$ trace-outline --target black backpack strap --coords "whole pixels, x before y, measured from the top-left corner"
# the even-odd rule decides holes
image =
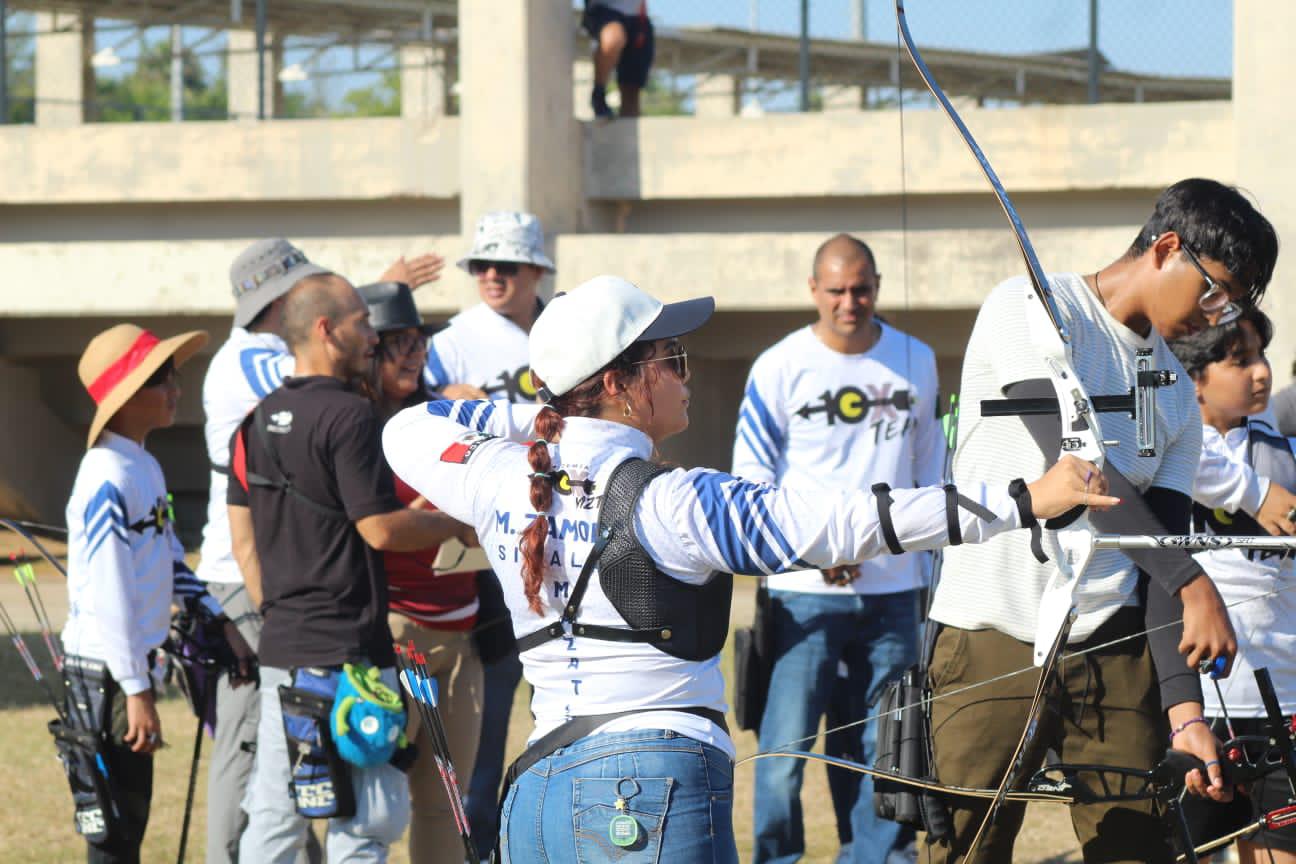
[[[538,630],[517,639],[517,650],[519,654],[545,643],[562,637],[565,633],[564,625],[571,625],[575,619],[594,570],[612,537],[615,530],[609,527],[601,530],[593,546],[582,567],[560,619]],[[591,628],[586,626],[586,632],[578,635],[593,635],[592,629],[604,630],[609,628]]]
[[[316,501],[297,488],[286,474],[275,450],[262,428],[264,401],[253,412],[251,423],[254,434],[278,478],[271,478],[252,471],[249,466],[246,475],[247,485],[275,489],[288,494],[326,518],[346,522],[351,521],[345,511]]]

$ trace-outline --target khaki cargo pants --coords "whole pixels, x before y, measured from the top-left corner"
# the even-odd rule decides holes
[[[1032,665],[1032,646],[994,630],[966,630],[943,626],[935,645],[929,672],[933,692],[932,725],[937,775],[941,783],[994,789],[1001,782],[1025,723],[1039,673]],[[1064,763],[1152,768],[1166,750],[1167,723],[1160,709],[1157,682],[1145,637],[1141,636],[1061,663],[1052,680],[1034,743],[1028,749],[1016,784],[1019,789],[1041,765],[1047,750],[1052,749]],[[1166,830],[1148,801],[1071,806],[1072,824],[1087,864],[1172,861]],[[951,799],[954,833],[952,844],[925,847],[921,860],[941,863],[961,861],[989,806],[988,799]],[[1025,803],[1005,803],[981,841],[972,864],[1007,864],[1013,860],[1013,845],[1025,815]],[[1126,606],[1082,644],[1070,646],[1072,652],[1142,630],[1142,610]],[[941,695],[1024,668],[1031,670],[945,699]]]

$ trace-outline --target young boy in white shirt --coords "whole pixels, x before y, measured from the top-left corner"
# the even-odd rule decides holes
[[[94,337],[81,357],[77,372],[97,407],[66,512],[69,533],[68,568],[69,614],[61,637],[68,657],[65,671],[70,722],[100,739],[111,801],[105,809],[107,830],[88,838],[90,862],[138,861],[148,818],[153,772],[152,754],[162,745],[162,729],[153,694],[153,657],[168,634],[172,602],[221,630],[239,660],[239,679],[250,676],[252,651],[184,561],[184,551],[177,538],[162,468],[143,446],[150,432],[173,424],[180,392],[177,369],[208,341],[206,332],[196,331],[163,340],[134,325],[120,324]]]

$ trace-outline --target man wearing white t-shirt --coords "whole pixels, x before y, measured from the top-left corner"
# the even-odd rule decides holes
[[[280,335],[283,299],[295,284],[306,277],[330,272],[310,262],[303,252],[283,238],[257,240],[234,259],[229,275],[237,306],[230,335],[213,356],[203,381],[204,431],[211,471],[209,504],[197,574],[255,651],[259,643],[261,617],[250,601],[232,548],[226,496],[228,483],[229,445],[233,432],[252,410],[293,372],[294,361]],[[220,864],[236,861],[239,840],[247,820],[240,806],[252,767],[260,705],[256,688],[229,686],[228,677],[222,673],[216,684],[215,729],[208,783],[207,863]],[[408,260],[400,257],[384,274],[385,279],[410,282],[412,288],[438,278],[443,259],[432,253]],[[313,836],[308,840],[310,860],[320,860],[318,845]]]
[[[556,272],[552,261],[545,253],[541,224],[534,214],[512,211],[498,211],[485,213],[477,223],[472,249],[456,264],[475,278],[481,302],[456,315],[430,342],[425,378],[430,387],[449,399],[502,399],[522,403],[535,402],[536,392],[529,369],[528,334],[542,307],[537,291],[544,274]],[[522,674],[511,624],[497,576],[489,569],[478,572],[479,610],[475,636],[485,675],[481,739],[468,793],[467,810],[482,858],[488,857],[496,835],[497,793],[502,778],[504,749],[514,695]]]
[[[1157,390],[1155,455],[1138,455],[1133,417],[1116,412],[1099,415],[1106,448],[1105,475],[1122,504],[1110,513],[1089,515],[1095,532],[1131,534],[1188,533],[1193,483],[1203,439],[1193,386],[1164,341],[1205,328],[1260,300],[1272,274],[1278,243],[1272,227],[1236,189],[1196,178],[1175,184],[1160,194],[1153,213],[1124,255],[1092,274],[1061,273],[1048,277],[1060,314],[1069,331],[1071,363],[1090,396],[1129,394],[1136,381],[1136,352],[1151,352],[1152,368],[1177,372],[1178,383]],[[1208,777],[1189,772],[1189,790],[1221,801],[1230,795],[1219,774],[1215,740],[1203,723],[1198,660],[1235,654],[1236,642],[1226,611],[1211,579],[1181,549],[1150,552],[1096,551],[1074,596],[1078,614],[1070,633],[1068,653],[1049,684],[1047,704],[1015,775],[1022,783],[1052,749],[1063,762],[1151,769],[1170,745],[1208,762]],[[1039,676],[1003,674],[1031,667],[1041,596],[1056,564],[1037,562],[1029,536],[1018,542],[993,541],[976,550],[968,545],[948,548],[930,616],[940,625],[928,671],[936,774],[943,784],[996,787],[1008,772]],[[1026,312],[1026,279],[1018,276],[995,287],[981,307],[964,360],[954,478],[1009,479],[1057,458],[1060,437],[1057,417],[981,416],[983,399],[1053,397],[1044,361],[1032,345]],[[1087,862],[1169,862],[1174,857],[1150,802],[1110,802],[1072,807],[1073,826]],[[952,798],[953,832],[949,842],[931,847],[934,862],[963,861],[987,813],[988,802]],[[1023,804],[1005,804],[974,852],[976,862],[1008,862],[1024,811]]]
[[[758,357],[748,379],[736,432],[733,473],[746,479],[793,487],[867,489],[880,482],[899,488],[940,484],[944,458],[944,441],[937,416],[937,370],[931,348],[874,317],[880,281],[871,249],[856,238],[842,234],[827,240],[817,251],[809,284],[820,317],[816,323],[793,332]],[[760,724],[760,750],[767,751],[815,736],[825,713],[829,729],[863,719],[875,694],[916,660],[919,592],[928,579],[929,557],[916,554],[880,557],[856,566],[769,576],[775,658],[767,704]],[[777,758],[756,765],[754,862],[792,862],[805,852],[800,795],[804,762]],[[855,860],[883,862],[900,840],[898,825],[874,817],[871,779],[830,771],[830,787],[841,843],[850,845]],[[827,752],[844,751],[872,764],[876,724],[864,724],[861,742],[858,726],[840,734],[850,740],[826,742]]]

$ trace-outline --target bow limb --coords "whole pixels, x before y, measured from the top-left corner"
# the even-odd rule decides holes
[[[955,796],[985,799],[994,799],[1000,792],[995,789],[954,786],[879,770],[856,762],[819,753],[800,751],[770,751],[757,753],[739,761],[735,766],[760,759],[782,757],[799,759],[809,762],[820,762],[829,767],[840,768],[886,781],[929,791],[943,793]],[[1022,802],[1047,802],[1071,805],[1077,802],[1076,796],[1064,793],[1020,791],[1006,793],[1006,800]]]
[[[896,0],[897,24],[908,55],[929,90],[958,131],[980,167],[1011,226],[1026,268],[1028,283],[1025,312],[1032,343],[1044,361],[1058,401],[1061,424],[1060,453],[1070,453],[1094,463],[1101,470],[1104,458],[1103,441],[1092,402],[1070,360],[1070,334],[1025,228],[993,167],[922,59],[909,30],[903,0]],[[1034,658],[1041,671],[1024,729],[998,791],[965,855],[970,862],[1021,766],[1021,760],[1035,732],[1052,672],[1066,644],[1075,614],[1074,593],[1093,554],[1093,531],[1083,515],[1064,529],[1052,533],[1050,541],[1057,570],[1052,575],[1041,599],[1037,625]]]
[[[0,527],[6,528],[31,544],[44,559],[62,575],[66,578],[68,573],[65,568],[40,542],[35,536],[18,522],[13,520],[0,518]]]

